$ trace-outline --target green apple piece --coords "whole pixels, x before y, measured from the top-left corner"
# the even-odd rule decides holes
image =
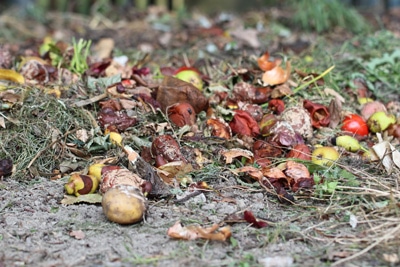
[[[348,151],[351,152],[356,152],[361,149],[364,150],[364,148],[362,147],[357,139],[351,136],[345,135],[341,136],[336,137],[335,142],[337,146],[342,147]]]
[[[192,84],[200,90],[204,89],[203,88],[203,83],[201,77],[199,73],[193,70],[181,70],[183,71],[179,71],[175,76],[177,78],[184,81]]]
[[[378,111],[371,115],[367,122],[368,128],[369,126],[370,131],[375,133],[385,131],[390,125],[395,123],[396,122],[396,118],[393,114],[389,114],[383,111]]]

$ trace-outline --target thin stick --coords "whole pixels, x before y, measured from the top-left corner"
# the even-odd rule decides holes
[[[382,242],[393,237],[396,232],[400,230],[400,225],[399,225],[393,229],[385,235],[377,240],[373,243],[364,249],[356,253],[351,256],[335,262],[330,266],[337,266],[343,264],[343,263],[356,258],[362,255],[370,250]]]
[[[30,162],[27,167],[29,169],[31,166],[37,159],[39,157],[47,150],[56,143],[70,134],[71,134],[79,130],[80,129],[75,129],[67,132],[62,136],[58,138],[52,142],[43,149],[36,154],[35,156]]]
[[[78,101],[73,104],[73,106],[78,107],[82,107],[99,101],[107,97],[108,95],[106,91],[105,93],[98,95],[89,99]]]

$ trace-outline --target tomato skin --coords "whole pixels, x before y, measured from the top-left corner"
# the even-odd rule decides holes
[[[365,136],[368,135],[369,131],[368,126],[365,120],[360,116],[356,114],[351,114],[346,116],[345,116],[341,130],[348,132],[350,132],[361,136]]]

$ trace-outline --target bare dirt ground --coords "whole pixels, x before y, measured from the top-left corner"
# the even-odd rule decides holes
[[[363,243],[346,243],[364,228],[362,224],[355,229],[339,214],[328,215],[326,211],[330,206],[300,200],[297,206],[284,206],[261,190],[240,186],[234,177],[215,178],[216,188],[221,188],[220,195],[210,192],[191,199],[181,204],[175,204],[167,200],[150,201],[149,208],[145,221],[134,225],[123,226],[107,221],[100,205],[89,204],[59,205],[63,195],[63,180],[51,181],[45,178],[37,178],[26,184],[10,180],[2,181],[0,190],[1,210],[0,233],[2,250],[0,256],[2,266],[242,266],[331,266],[328,262],[350,256],[349,247],[356,248]],[[195,241],[173,240],[166,235],[167,229],[179,220],[186,225],[193,224],[206,225],[225,222],[227,215],[240,214],[245,210],[251,210],[271,223],[268,227],[260,229],[252,228],[244,222],[232,224],[232,239],[225,242],[199,240]],[[339,266],[385,266],[384,254],[397,253],[397,247],[372,250],[358,258]],[[331,228],[331,233],[325,232],[327,228]]]

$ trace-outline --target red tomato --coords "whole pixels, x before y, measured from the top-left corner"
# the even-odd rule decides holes
[[[356,114],[351,114],[346,116],[345,116],[341,130],[353,133],[361,136],[365,136],[369,134],[368,126],[364,119],[360,116]]]

